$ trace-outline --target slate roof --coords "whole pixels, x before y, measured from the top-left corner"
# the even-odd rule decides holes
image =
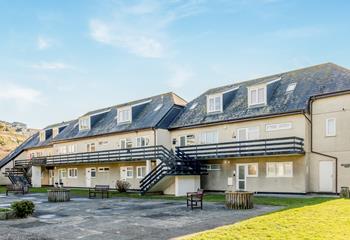
[[[44,141],[40,142],[39,139],[39,133],[34,135],[18,147],[12,152],[0,161],[0,168],[5,165],[14,158],[20,154],[23,150],[32,148],[50,146],[54,141],[59,141],[85,137],[95,136],[104,134],[138,130],[140,129],[153,128],[167,128],[186,103],[187,102],[172,92],[167,93],[139,100],[92,111],[91,111],[82,116],[94,115],[98,115],[98,113],[102,113],[92,124],[91,129],[86,131],[79,131],[79,118],[71,121],[63,122],[49,125],[42,130],[46,130],[66,125],[66,127],[54,138],[50,137]],[[134,111],[133,116],[132,123],[128,124],[117,124],[117,109],[124,106],[135,106],[136,111]],[[155,109],[159,106],[161,106],[156,112]]]
[[[170,129],[178,128],[224,121],[231,121],[257,117],[274,114],[278,114],[302,111],[307,111],[310,97],[316,95],[325,93],[336,92],[350,89],[350,70],[341,67],[332,63],[326,63],[292,71],[273,75],[252,80],[233,84],[211,89],[207,91],[195,99],[188,103],[176,120],[171,124]],[[258,107],[248,107],[247,93],[248,93],[247,87],[266,83],[273,82],[267,86],[267,105]],[[207,114],[206,101],[206,95],[222,93],[236,88],[239,88],[228,93],[224,100],[224,108],[222,113],[214,114]],[[294,91],[286,93],[287,86],[292,83],[297,83]],[[191,109],[196,103],[197,106]]]

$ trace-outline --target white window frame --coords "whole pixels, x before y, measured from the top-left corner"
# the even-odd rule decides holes
[[[207,113],[216,113],[223,112],[223,95],[221,94],[216,94],[212,95],[208,95],[207,98]],[[216,102],[216,98],[219,98],[219,101],[220,105],[217,110]],[[212,99],[213,101],[213,106],[211,109],[210,102]]]
[[[268,124],[266,124],[265,129],[266,127],[266,132],[277,131],[281,130],[285,130],[292,129],[292,123],[290,122],[286,122],[284,123]]]
[[[326,137],[335,137],[336,135],[336,118],[327,118],[326,121]],[[331,121],[334,121],[334,132],[330,132],[330,125],[329,125]]]
[[[139,136],[141,137],[137,137],[136,140],[136,147],[142,147],[149,146],[150,142],[150,138],[145,136]],[[143,140],[145,144],[143,146],[142,144],[142,140]]]
[[[90,130],[91,128],[91,121],[90,116],[86,116],[88,117],[83,117],[79,119],[79,131],[81,131]]]
[[[40,131],[39,137],[40,141],[41,142],[46,140],[46,132],[47,131],[44,130]]]
[[[127,166],[125,167],[126,171],[126,178],[128,179],[132,179],[133,177],[133,169],[134,171],[133,166]],[[128,172],[130,171],[131,172],[131,176],[128,176]]]
[[[132,121],[132,108],[129,106],[125,107],[123,107],[118,109],[117,114],[117,122],[118,124],[131,123]],[[128,111],[127,115],[124,115],[125,110],[126,111]],[[125,120],[124,117],[127,116],[127,117]]]
[[[78,169],[76,168],[68,168],[67,171],[68,175],[67,173],[68,178],[75,179],[73,178],[78,178]],[[74,174],[73,175],[72,177],[71,172],[72,170]]]
[[[60,168],[59,170],[58,168],[58,173],[59,179],[63,179],[67,178],[67,172],[66,168]],[[63,173],[64,171],[65,175],[64,173],[65,176],[63,176],[62,172]]]
[[[101,173],[109,173],[110,169],[110,167],[106,166],[102,166],[104,167],[98,167],[98,172]]]
[[[257,86],[249,87],[248,90],[248,106],[266,105],[267,101],[267,89],[266,85],[263,86],[259,85],[261,86]],[[259,99],[259,90],[260,90],[263,89],[263,94],[264,94],[263,99],[264,100],[260,102]],[[256,91],[256,94],[255,99],[252,99],[252,92],[255,91]]]
[[[199,140],[200,144],[213,144],[218,143],[219,140],[219,136],[218,131],[209,131],[201,133],[200,134],[200,138]],[[211,134],[215,135],[216,140],[215,138],[214,142],[209,142],[208,139],[208,135]]]
[[[94,168],[90,168],[90,177],[92,178],[96,178],[97,176],[97,170],[94,166]],[[92,176],[92,172],[95,172],[95,176]]]
[[[196,141],[196,136],[193,134],[185,134],[187,135],[183,135],[179,136],[179,142],[178,146],[181,146],[181,138],[185,138],[185,145],[182,146],[186,146],[195,145]],[[189,144],[188,140],[188,136],[192,136],[194,137],[193,142],[194,143]]]
[[[52,131],[53,137],[52,135],[53,138],[57,136],[59,133],[59,128],[53,128]]]
[[[251,126],[253,127],[239,128],[237,130],[237,141],[244,141],[255,140],[259,140],[260,138],[260,127],[258,126]],[[249,132],[253,130],[253,129],[257,130],[257,138],[253,139],[249,138]],[[238,133],[242,130],[245,130],[245,140],[241,140],[240,138],[240,134]]]
[[[293,171],[293,162],[289,161],[290,162],[267,162],[266,165],[266,177],[269,178],[292,178],[294,174]],[[291,166],[291,171],[289,175],[286,175],[285,170],[285,164],[290,164]],[[277,171],[278,171],[280,165],[282,165],[283,169],[283,175],[279,175]],[[274,172],[272,175],[269,171],[269,166],[270,166],[273,165],[274,167]]]
[[[207,170],[210,171],[221,171],[222,169],[221,168],[221,164],[206,164]]]
[[[249,177],[258,177],[259,175],[259,164],[257,163],[250,163],[246,164],[247,166],[247,171],[246,176]],[[252,175],[254,174],[249,174],[249,168],[250,164],[251,166],[255,166],[256,170],[256,174]]]
[[[131,139],[130,138],[126,138],[124,139],[120,139],[119,143],[120,145],[120,149],[124,149],[129,149],[133,147],[133,143]],[[123,145],[122,142],[125,142],[125,147],[123,148],[122,145]],[[131,147],[127,147],[128,143],[131,144]]]
[[[65,151],[69,154],[72,153],[76,153],[77,151],[77,145],[75,144],[70,144],[72,145],[67,145],[67,149],[66,150],[68,151]]]
[[[136,173],[137,179],[141,179],[145,177],[146,175],[146,166],[137,166],[136,169]]]

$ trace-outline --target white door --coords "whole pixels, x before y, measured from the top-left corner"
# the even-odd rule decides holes
[[[332,192],[333,190],[333,162],[331,161],[320,161],[319,166],[319,191],[322,192]]]
[[[126,181],[127,175],[127,167],[120,167],[120,180]]]
[[[85,176],[86,180],[86,187],[91,187],[91,168],[86,168],[86,172]]]
[[[236,189],[239,191],[245,191],[246,189],[246,175],[247,171],[246,169],[247,165],[239,164],[237,164],[236,167]]]

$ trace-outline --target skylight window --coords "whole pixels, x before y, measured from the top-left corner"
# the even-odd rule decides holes
[[[197,107],[198,103],[196,102],[192,104],[190,108],[190,110],[192,110]]]
[[[154,111],[158,111],[163,105],[164,104],[159,104],[154,110]]]
[[[289,84],[286,90],[286,92],[290,92],[295,90],[293,89],[295,89],[297,84],[296,83],[293,83]]]

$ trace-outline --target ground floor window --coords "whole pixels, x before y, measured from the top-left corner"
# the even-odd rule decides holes
[[[108,167],[99,167],[98,170],[98,172],[105,173],[109,172],[110,168]]]
[[[258,163],[250,163],[246,165],[248,166],[248,169],[247,177],[258,177]]]
[[[62,179],[66,178],[67,176],[66,169],[59,169],[58,172],[59,178]]]
[[[69,168],[68,171],[68,178],[77,178],[78,172],[77,168]]]
[[[267,165],[267,177],[293,177],[293,163],[291,162],[268,162]]]
[[[206,164],[207,170],[210,171],[220,171],[221,169],[221,165],[219,164]]]
[[[137,166],[136,170],[137,172],[137,178],[144,178],[146,174],[146,167],[144,166]]]
[[[133,167],[126,167],[126,178],[133,178]]]
[[[95,178],[96,176],[96,168],[91,168],[90,172],[91,174],[91,178]]]

